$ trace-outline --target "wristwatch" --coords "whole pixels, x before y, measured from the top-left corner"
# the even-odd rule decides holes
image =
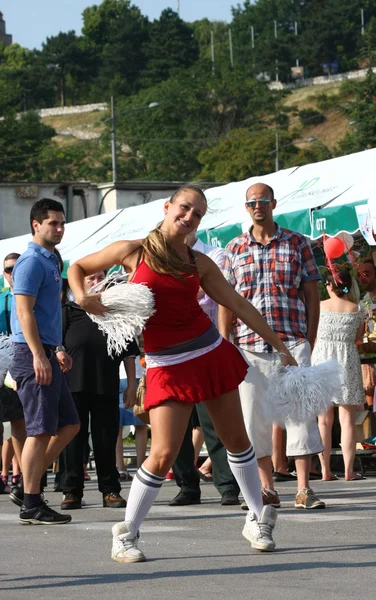
[[[64,346],[62,345],[58,345],[55,349],[55,353],[61,352],[65,352],[66,351]]]

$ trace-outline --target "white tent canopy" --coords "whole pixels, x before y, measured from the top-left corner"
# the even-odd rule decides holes
[[[249,219],[244,206],[246,190],[255,182],[265,182],[274,189],[277,202],[275,213],[276,220],[283,226],[300,232],[312,239],[320,237],[324,231],[329,235],[334,235],[340,231],[355,232],[358,228],[355,206],[366,203],[374,193],[376,181],[376,148],[362,152],[322,162],[288,169],[260,177],[253,177],[243,181],[212,188],[206,191],[208,210],[200,225],[200,236],[220,245],[224,245],[249,225]],[[164,198],[150,203],[104,214],[68,224],[63,242],[59,248],[65,260],[73,261],[116,240],[142,238],[163,219]],[[31,235],[26,235],[0,241],[0,261],[9,252],[24,252]]]

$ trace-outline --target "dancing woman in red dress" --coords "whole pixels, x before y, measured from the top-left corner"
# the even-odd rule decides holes
[[[118,562],[139,562],[145,560],[145,556],[137,546],[140,526],[150,509],[171,466],[176,458],[188,424],[193,403],[203,401],[217,433],[227,450],[229,463],[249,509],[243,533],[254,548],[265,551],[273,550],[275,546],[272,536],[277,511],[270,506],[263,506],[256,458],[245,429],[237,387],[246,376],[247,366],[238,350],[230,343],[222,338],[197,301],[199,286],[216,302],[228,308],[276,349],[280,353],[282,365],[296,365],[295,361],[281,341],[254,307],[232,289],[212,260],[201,253],[192,251],[185,243],[186,236],[198,226],[207,209],[207,201],[201,189],[195,186],[188,185],[178,189],[164,206],[165,220],[143,240],[116,242],[96,253],[79,260],[69,268],[69,282],[77,303],[88,312],[101,315],[107,310],[101,303],[100,294],[86,296],[83,283],[85,276],[120,264],[130,273],[132,282],[145,284],[153,291],[156,311],[148,321],[143,333],[147,367],[145,407],[149,408],[152,437],[150,453],[132,481],[124,522],[113,525],[112,558]]]

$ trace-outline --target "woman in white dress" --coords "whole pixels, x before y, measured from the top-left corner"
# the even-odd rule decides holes
[[[363,336],[365,318],[362,309],[353,300],[356,283],[347,269],[341,269],[334,276],[331,272],[327,273],[325,283],[329,298],[320,304],[320,319],[316,341],[312,356],[312,364],[317,364],[330,359],[336,359],[344,368],[343,382],[334,403],[339,406],[339,418],[341,429],[341,445],[345,469],[345,479],[349,481],[363,478],[353,470],[356,446],[355,429],[356,406],[364,404],[365,398],[362,381],[360,358],[356,346],[356,341]],[[330,457],[332,442],[332,430],[334,415],[334,406],[328,412],[320,416],[318,422],[321,436],[325,451],[319,456],[322,470],[322,479],[328,481],[336,479],[330,469]]]

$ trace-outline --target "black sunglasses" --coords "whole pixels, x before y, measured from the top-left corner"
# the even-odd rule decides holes
[[[8,274],[11,274],[13,272],[14,266],[8,266],[4,268],[4,272]]]

